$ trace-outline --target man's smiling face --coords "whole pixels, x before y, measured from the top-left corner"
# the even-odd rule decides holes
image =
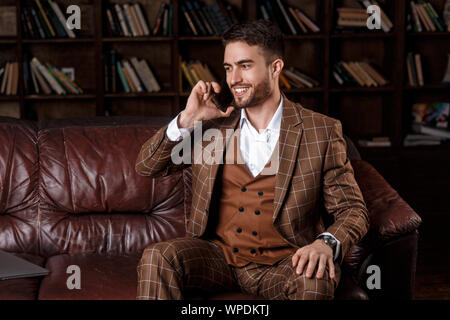
[[[227,83],[234,97],[234,106],[240,108],[246,108],[261,104],[271,95],[274,86],[274,82],[270,72],[270,63],[268,65],[262,49],[258,46],[251,46],[241,40],[229,43],[225,48],[224,59],[224,65]]]

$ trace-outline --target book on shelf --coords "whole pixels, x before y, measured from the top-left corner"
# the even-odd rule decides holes
[[[443,16],[445,23],[447,32],[450,32],[450,0],[446,0],[446,1],[443,12]]]
[[[0,6],[0,37],[15,37],[17,34],[16,27],[17,23],[16,18],[16,6]]]
[[[445,12],[443,15],[444,19],[441,18],[431,2],[422,0],[418,0],[412,1],[409,2],[409,9],[411,17],[410,22],[411,26],[408,28],[417,32],[421,32],[425,31],[430,32],[434,32],[438,31],[441,32],[448,31],[448,23],[445,19]]]
[[[382,136],[375,136],[377,137],[373,137],[363,138],[358,140],[358,145],[364,147],[389,147],[391,146],[391,142],[389,138],[390,137]]]
[[[68,76],[64,74],[61,70],[47,62],[43,63],[35,57],[28,59],[27,54],[24,61],[25,91],[26,94],[51,94],[52,92],[61,95],[72,94],[76,95],[84,93],[82,89],[77,85],[75,81],[70,80]]]
[[[149,65],[145,59],[139,59],[134,56],[125,58],[118,54],[115,50],[112,50],[105,54],[105,63],[104,67],[105,73],[105,92],[110,93],[119,93],[119,88],[118,84],[119,82],[126,93],[155,92],[161,91],[161,87]]]
[[[182,61],[181,64],[181,71],[183,75],[190,87],[191,90],[198,81],[202,80],[206,82],[210,82],[214,81],[217,82],[217,78],[213,74],[209,68],[208,65],[197,60],[193,61],[188,61],[190,62]]]
[[[446,71],[443,78],[442,83],[449,84],[450,84],[450,53],[448,53],[448,59]]]
[[[219,36],[233,24],[239,21],[235,8],[224,0],[216,0],[212,1],[212,4],[208,5],[200,1],[195,0],[193,1],[184,1],[180,2],[180,13],[183,17],[181,21],[185,25],[180,30],[186,30],[194,36]]]
[[[28,1],[22,10],[21,20],[23,32],[25,38],[38,39],[63,38],[76,38],[75,33],[67,27],[66,18],[57,2],[50,0],[31,0],[33,1]]]
[[[374,67],[370,64],[364,61],[340,61],[335,64],[333,69],[332,74],[336,82],[341,86],[349,86],[372,87],[378,87],[387,85],[389,83],[387,79]]]
[[[259,14],[262,19],[273,22],[278,25],[278,26],[283,33],[289,35],[294,35],[320,32],[320,29],[316,23],[311,19],[303,11],[296,7],[287,5],[282,0],[270,1],[266,0],[260,2],[258,9]]]
[[[449,122],[448,120],[450,111],[450,102],[434,102],[430,103],[417,103],[412,106],[412,131],[417,135],[411,135],[404,141],[404,145],[422,145],[439,144],[443,141],[450,139],[450,131],[448,130]]]
[[[411,86],[423,86],[424,84],[424,80],[422,62],[422,58],[420,54],[411,52],[408,52],[406,60],[407,73],[408,77],[408,84]]]
[[[19,66],[18,62],[14,62],[8,61],[4,65],[0,65],[0,95],[17,95],[18,91],[19,73]]]
[[[336,30],[349,30],[354,31],[363,30],[367,30],[367,19],[369,18],[369,14],[367,12],[367,8],[372,5],[377,5],[380,9],[380,16],[381,28],[385,33],[390,32],[394,25],[393,25],[392,21],[379,4],[374,0],[360,0],[359,3],[362,8],[338,7],[337,10],[338,16],[336,26]]]
[[[170,4],[162,3],[154,24],[153,28],[151,28],[143,5],[139,2],[129,2],[124,4],[115,3],[107,5],[105,11],[106,20],[105,18],[107,35],[111,37],[138,37],[154,35],[171,36],[172,27],[168,28],[172,23],[172,19],[167,19],[167,29],[159,28],[165,12],[172,11],[172,5]]]
[[[403,144],[405,147],[412,146],[433,145],[439,145],[443,143],[448,138],[438,136],[434,136],[425,134],[407,134],[404,140]]]
[[[289,89],[292,88],[312,88],[317,87],[321,84],[317,80],[309,76],[304,73],[293,67],[289,67],[282,70],[280,77],[281,82],[283,86]]]

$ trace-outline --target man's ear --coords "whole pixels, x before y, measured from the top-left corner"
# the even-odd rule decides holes
[[[278,77],[281,72],[284,66],[284,63],[282,59],[278,58],[279,59],[274,60],[271,65],[272,73],[273,78]]]

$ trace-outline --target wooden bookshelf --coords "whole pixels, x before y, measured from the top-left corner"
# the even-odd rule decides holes
[[[55,117],[118,115],[173,116],[183,109],[189,94],[189,89],[181,75],[179,55],[185,60],[198,59],[208,64],[214,74],[220,79],[223,75],[221,38],[217,36],[197,37],[187,33],[177,0],[140,0],[151,25],[162,1],[173,4],[173,37],[107,37],[105,10],[108,2],[103,0],[56,0],[63,9],[70,4],[78,4],[82,9],[82,28],[75,39],[48,39],[36,40],[24,38],[19,17],[27,1],[0,0],[0,7],[15,5],[17,9],[17,37],[0,39],[0,63],[13,59],[19,61],[19,92],[17,96],[0,96],[0,113],[2,104],[16,104],[21,118],[30,119],[53,117],[49,110],[61,110]],[[307,1],[283,0],[285,4],[300,8],[321,28],[320,32],[300,35],[285,35],[286,57],[285,66],[294,66],[320,81],[320,87],[308,89],[293,89],[285,91],[289,97],[316,111],[338,118],[343,122],[345,133],[355,140],[364,135],[385,135],[390,137],[394,146],[388,150],[401,148],[403,139],[409,129],[412,104],[416,102],[450,101],[450,86],[439,83],[447,64],[447,52],[450,52],[449,32],[424,32],[418,33],[406,31],[406,17],[409,10],[409,0],[379,0],[380,4],[393,22],[394,27],[388,34],[380,31],[346,32],[336,30],[336,7],[355,5],[353,0],[339,0]],[[112,49],[125,56],[133,55],[147,59],[161,83],[163,91],[156,93],[106,93],[104,87],[104,53]],[[24,95],[23,61],[25,53],[29,56],[35,55],[42,61],[46,61],[61,67],[75,67],[76,81],[86,93],[82,95]],[[386,86],[373,88],[341,87],[336,84],[332,75],[333,65],[340,60],[362,60],[376,64],[391,83]],[[421,87],[412,87],[407,84],[405,56],[410,49],[420,52],[426,61],[425,85]],[[259,19],[258,0],[228,0],[237,10],[241,20]],[[446,0],[430,0],[437,10],[441,13]],[[112,0],[108,3],[124,3],[128,0]],[[212,0],[205,0],[204,3],[211,4]]]

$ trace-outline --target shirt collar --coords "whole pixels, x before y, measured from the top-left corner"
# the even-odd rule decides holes
[[[281,126],[282,111],[284,99],[282,94],[281,96],[280,103],[277,109],[267,127],[261,134],[269,130],[274,131],[272,130],[279,131]],[[254,132],[259,134],[259,132],[252,125],[248,119],[246,113],[245,108],[242,108],[241,111],[240,127],[242,128],[245,121]]]

